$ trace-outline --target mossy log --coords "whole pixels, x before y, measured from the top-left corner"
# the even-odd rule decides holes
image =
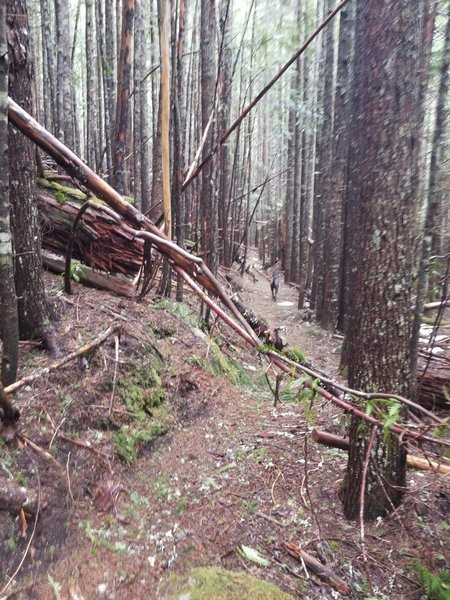
[[[82,283],[95,288],[110,291],[118,295],[133,298],[136,294],[131,282],[110,274],[96,271],[86,265],[81,265],[79,270],[77,270],[77,279]],[[63,258],[44,252],[42,254],[43,265],[50,270],[59,274],[65,273],[65,262]]]

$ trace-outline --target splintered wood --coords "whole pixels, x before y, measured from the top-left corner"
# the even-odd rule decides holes
[[[141,266],[142,262],[144,242],[126,231],[108,215],[104,213],[99,205],[98,210],[92,207],[88,209],[81,220],[76,233],[73,250],[73,257],[94,268],[109,272],[120,273],[135,277]],[[73,223],[82,203],[73,199],[68,199],[61,205],[52,194],[41,192],[38,196],[38,207],[43,227],[43,247],[54,252],[65,254],[69,237]]]

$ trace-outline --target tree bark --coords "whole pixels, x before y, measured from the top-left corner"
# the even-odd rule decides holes
[[[35,148],[31,142],[10,125],[9,130],[10,164],[10,195],[12,207],[12,226],[14,238],[15,262],[15,284],[18,303],[20,336],[25,339],[43,337],[49,349],[57,354],[57,347],[45,298],[40,249],[41,239],[36,202],[35,181],[36,181]],[[10,70],[9,93],[11,97],[17,99],[31,114],[34,108],[32,88],[34,76],[30,53],[28,20],[25,0],[8,0],[6,4],[7,10],[7,29]]]
[[[94,4],[93,0],[85,0],[86,14],[85,42],[86,48],[86,136],[85,143],[87,164],[94,169],[98,168],[100,155],[99,148],[99,123],[98,112],[100,100],[99,92],[97,86],[96,68],[97,64],[97,54],[96,33]]]
[[[127,195],[130,193],[129,168],[126,162],[126,157],[129,151],[130,143],[129,137],[130,123],[130,94],[132,62],[133,24],[134,18],[135,0],[123,0],[122,15],[122,26],[119,63],[118,70],[117,97],[114,140],[113,167],[114,175],[113,179],[115,188],[119,193]]]
[[[327,199],[326,222],[327,234],[324,246],[324,268],[326,272],[324,282],[324,299],[322,312],[321,325],[326,330],[334,332],[339,322],[345,320],[341,317],[343,292],[345,292],[344,277],[346,270],[345,224],[349,161],[349,124],[351,112],[351,86],[354,26],[354,6],[350,3],[342,9],[340,15],[338,59],[334,105],[334,118],[332,140],[332,160],[331,164],[329,193]]]
[[[216,86],[216,49],[215,4],[214,0],[201,0],[201,85],[201,128],[204,132],[214,109]],[[209,160],[203,171],[201,183],[201,191],[202,247],[205,253],[205,260],[212,272],[216,272],[217,264],[218,226],[217,199],[214,188],[212,164]],[[203,157],[209,156],[212,147],[212,133],[215,129],[214,122],[206,140],[203,150]]]
[[[72,104],[72,93],[73,87],[70,52],[71,46],[69,33],[70,29],[69,12],[69,2],[66,0],[55,0],[56,39],[57,57],[57,80],[56,103],[57,107],[56,122],[56,129],[58,133],[58,137],[70,148],[74,148],[74,142]]]
[[[0,321],[0,338],[3,343],[3,349],[1,355],[1,369],[0,380],[5,386],[16,380],[18,365],[18,346],[19,336],[17,302],[14,284],[14,263],[10,217],[9,184],[8,124],[7,117],[8,71],[8,59],[6,37],[5,3],[0,3],[0,10],[0,313],[2,317]]]
[[[414,258],[414,227],[419,198],[416,174],[418,167],[416,162],[421,139],[419,97],[420,79],[416,66],[420,52],[422,3],[418,0],[392,3],[388,0],[381,0],[376,5],[359,0],[357,7],[355,49],[354,103],[351,136],[351,221],[353,225],[350,246],[353,300],[345,343],[350,387],[373,393],[383,388],[407,397],[412,395],[415,377],[411,370],[411,294]],[[401,501],[405,487],[406,451],[395,436],[389,435],[386,440],[378,433],[370,459],[365,490],[365,518],[372,519],[390,512]],[[350,445],[349,458],[342,494],[345,515],[349,518],[358,518],[360,509],[360,487],[371,431],[366,427],[361,427],[358,419],[352,418],[350,429]]]

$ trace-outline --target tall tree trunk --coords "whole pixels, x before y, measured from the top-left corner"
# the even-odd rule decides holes
[[[70,54],[71,46],[69,33],[70,29],[69,10],[69,3],[65,0],[55,0],[56,37],[57,59],[57,83],[56,102],[57,106],[56,123],[57,137],[66,145],[70,148],[74,148],[73,120],[72,109],[72,91],[73,87],[71,67],[71,58]]]
[[[201,99],[201,117],[202,131],[204,132],[210,119],[214,107],[216,84],[216,49],[215,4],[214,0],[201,0]],[[205,261],[214,274],[217,269],[217,251],[218,234],[217,213],[217,199],[214,187],[212,161],[205,165],[202,173],[201,188],[202,241],[202,246],[205,252]],[[203,151],[203,156],[207,156],[212,148],[212,132],[215,128],[213,123],[206,140]]]
[[[117,69],[116,50],[116,42],[115,28],[116,24],[115,11],[115,0],[105,0],[105,56],[103,59],[103,68],[105,75],[106,109],[105,113],[106,123],[106,150],[108,174],[109,174],[108,180],[110,184],[113,184],[113,165],[112,156],[113,152],[114,124],[116,100],[116,73]]]
[[[319,106],[323,112],[319,117],[319,127],[316,144],[316,180],[314,206],[314,260],[313,293],[314,304],[317,320],[321,321],[324,305],[324,298],[328,272],[325,260],[325,246],[328,235],[327,231],[329,216],[329,207],[328,200],[331,159],[331,138],[333,115],[333,101],[334,44],[333,31],[333,26],[331,23],[324,32],[322,43],[322,64],[319,73],[319,84],[323,81]],[[324,17],[332,10],[333,0],[324,0]]]
[[[56,80],[56,76],[55,53],[56,55],[54,24],[54,13],[51,0],[41,0],[40,4],[41,12],[42,34],[42,46],[43,44],[42,54],[44,62],[43,66],[44,100],[44,123],[46,128],[50,131],[56,133],[57,114],[57,110],[55,94],[57,89]]]
[[[420,332],[420,328],[425,300],[429,279],[430,260],[433,250],[435,255],[440,254],[440,248],[437,241],[442,223],[442,193],[438,188],[439,173],[441,165],[444,137],[446,133],[447,108],[449,81],[450,53],[450,2],[449,4],[440,71],[439,86],[429,168],[428,193],[424,226],[422,234],[421,250],[419,261],[413,334],[413,349],[417,348]],[[412,368],[414,368],[418,357],[414,354],[412,360]]]
[[[0,378],[2,385],[7,386],[16,380],[18,364],[18,346],[19,336],[17,302],[14,284],[14,266],[10,216],[9,189],[8,123],[7,116],[8,76],[8,59],[6,37],[5,3],[0,3],[0,10],[0,313],[2,317],[0,321],[0,338],[3,343]]]
[[[58,352],[50,320],[49,312],[45,299],[44,283],[42,277],[41,248],[41,237],[35,198],[36,167],[34,160],[36,147],[10,124],[9,129],[10,172],[10,196],[12,207],[12,226],[14,238],[15,264],[15,284],[18,301],[20,336],[25,339],[43,337],[52,352]],[[7,16],[7,36],[10,65],[9,96],[30,113],[34,113],[33,90],[33,68],[31,60],[29,44],[29,28],[25,0],[6,0]]]
[[[230,120],[232,93],[232,55],[230,45],[230,19],[229,0],[221,0],[219,8],[220,27],[223,43],[223,48],[221,60],[219,87],[218,130],[219,132],[226,131]],[[219,236],[221,249],[219,253],[219,261],[230,267],[230,259],[232,251],[229,236],[228,211],[228,201],[231,183],[230,162],[230,152],[229,143],[220,146],[219,155],[218,209],[219,227]]]
[[[99,96],[97,88],[96,66],[97,54],[96,47],[95,14],[93,0],[85,0],[86,16],[86,33],[85,37],[86,47],[86,110],[87,114],[86,129],[86,134],[87,138],[85,141],[87,164],[94,170],[96,170],[99,162],[99,149],[98,145],[99,131],[98,107],[99,103]]]
[[[350,386],[369,392],[384,390],[410,397],[414,388],[415,374],[411,372],[411,297],[414,257],[414,227],[419,198],[416,174],[421,135],[419,98],[420,76],[416,69],[420,54],[422,1],[418,0],[399,1],[381,0],[375,4],[359,0],[357,6],[355,45],[354,102],[351,138],[351,219],[353,224],[351,240],[352,303],[346,339],[349,381]],[[348,464],[342,494],[345,516],[356,519],[361,509],[360,496],[364,464],[369,454],[364,503],[364,517],[372,519],[390,512],[401,500],[405,488],[406,452],[395,435],[383,436],[378,432],[370,452],[370,431],[361,426],[359,419],[352,417],[350,429],[350,447]],[[387,414],[386,404],[378,403],[378,408]]]
[[[141,148],[144,141],[142,126],[142,109],[141,96],[142,90],[141,83],[145,76],[145,69],[146,59],[145,46],[144,2],[137,2],[136,6],[134,24],[134,46],[133,59],[134,63],[133,72],[133,76],[134,80],[133,85],[133,181],[132,194],[135,199],[136,205],[140,211],[142,208],[141,171]]]
[[[130,175],[129,168],[125,161],[130,147],[129,135],[130,131],[130,89],[132,78],[132,53],[135,0],[123,0],[122,11],[122,22],[120,52],[120,56],[118,70],[117,99],[114,136],[113,174],[114,188],[123,195],[130,195]]]
[[[344,245],[345,207],[347,200],[347,192],[349,156],[349,126],[351,111],[351,97],[350,90],[352,67],[354,24],[354,8],[350,2],[340,11],[338,59],[334,105],[334,118],[332,144],[332,157],[329,192],[326,204],[326,225],[327,233],[324,245],[324,262],[323,267],[326,271],[324,282],[324,298],[321,319],[321,327],[333,333],[337,326],[342,306],[343,276],[347,272],[345,261],[346,254]]]
[[[177,20],[173,17],[172,48],[172,84],[173,93],[172,112],[173,134],[172,193],[172,200],[176,243],[184,248],[185,233],[184,214],[184,195],[180,192],[183,181],[183,160],[184,154],[183,149],[186,132],[186,111],[184,105],[184,93],[185,79],[183,69],[183,54],[185,47],[187,11],[186,0],[179,0],[177,14]],[[176,300],[180,302],[183,300],[183,278],[178,275],[177,280]]]

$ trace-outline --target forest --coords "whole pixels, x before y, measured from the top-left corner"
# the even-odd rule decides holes
[[[450,600],[450,273],[449,132],[450,0],[247,0],[3,0],[0,11],[0,599],[150,598],[204,600],[322,598]]]

